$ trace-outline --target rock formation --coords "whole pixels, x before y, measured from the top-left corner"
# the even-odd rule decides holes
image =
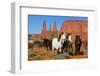
[[[44,20],[41,34],[43,36],[48,36],[49,38],[49,36],[52,32],[61,33],[59,32],[71,33],[73,36],[74,38],[76,34],[77,36],[77,34],[80,35],[83,40],[87,40],[87,39],[88,35],[87,37],[88,33],[88,21],[76,20],[66,20],[62,23],[60,31],[58,31],[56,23],[56,20],[53,24],[53,29],[51,26],[52,26],[50,23],[50,26],[49,30],[47,30],[46,25],[46,21]]]
[[[58,32],[56,24],[56,21],[55,21],[53,26],[53,30],[54,32]]]
[[[88,27],[88,22],[87,21],[75,20],[67,20],[63,22],[62,25],[60,32],[72,33],[75,37],[76,34],[79,34],[82,38],[83,39],[87,39]]]
[[[53,23],[53,28],[51,27],[52,25],[50,23],[50,27],[49,30],[47,30],[46,25],[46,21],[44,19],[42,30],[41,34],[43,35],[41,36],[48,36],[52,31],[57,32],[58,32],[56,24],[56,22]]]
[[[44,35],[46,34],[47,30],[46,25],[46,21],[44,19],[42,30],[41,34]]]

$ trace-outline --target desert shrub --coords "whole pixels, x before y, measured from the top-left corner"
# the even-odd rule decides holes
[[[36,57],[35,55],[35,60],[43,60],[44,59],[43,56],[39,55],[37,55]]]
[[[49,54],[48,55],[49,59],[51,59],[55,56],[51,51],[47,53]]]
[[[58,37],[58,33],[54,31],[52,31],[52,33],[50,35],[50,39],[52,39],[56,37]]]
[[[38,51],[35,51],[33,48],[32,51],[31,49],[29,53],[36,55],[38,54]]]
[[[70,57],[71,56],[67,53],[62,53],[64,54],[57,55],[53,58],[55,59],[69,59]]]
[[[44,56],[46,52],[45,51],[41,51],[40,54],[42,56]]]

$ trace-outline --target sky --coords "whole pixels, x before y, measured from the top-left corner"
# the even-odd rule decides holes
[[[72,16],[54,16],[40,15],[28,15],[28,33],[31,34],[37,34],[41,33],[44,20],[46,21],[46,23],[47,31],[50,27],[50,25],[53,26],[53,24],[56,20],[56,25],[59,32],[61,27],[61,26],[64,21],[67,20],[78,20],[87,21],[88,19],[88,17]]]

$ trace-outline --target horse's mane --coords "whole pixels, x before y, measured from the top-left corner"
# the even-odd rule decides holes
[[[68,37],[72,34],[67,34],[66,39],[68,39]]]
[[[59,35],[58,40],[59,41],[60,41],[62,33],[63,35],[64,33],[63,32]]]

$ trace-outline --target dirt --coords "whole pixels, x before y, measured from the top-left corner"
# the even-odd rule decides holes
[[[62,59],[77,59],[84,58],[88,58],[87,52],[85,51],[80,51],[83,52],[83,53],[79,55],[75,55],[71,56],[67,53],[65,52],[62,54],[58,54],[60,55],[56,54],[56,56],[51,50],[47,51],[46,48],[41,47],[43,48],[35,47],[34,48],[28,49],[28,59],[29,61],[38,60],[49,60]],[[69,52],[70,52],[70,51],[69,50]],[[72,51],[71,50],[71,52],[72,52]],[[75,51],[74,50],[74,52],[75,52]]]

